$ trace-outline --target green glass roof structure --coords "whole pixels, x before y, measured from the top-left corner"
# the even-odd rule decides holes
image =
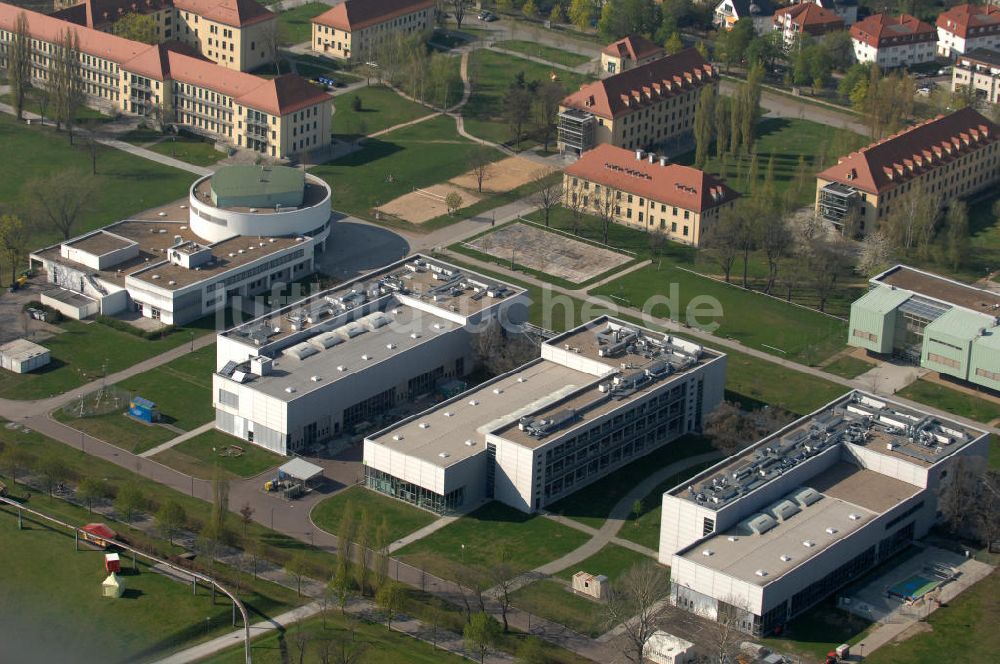
[[[285,207],[299,207],[303,201],[305,186],[305,173],[299,169],[283,166],[231,165],[218,170],[211,176],[211,191],[212,203],[220,208],[243,207],[273,207],[277,205]]]

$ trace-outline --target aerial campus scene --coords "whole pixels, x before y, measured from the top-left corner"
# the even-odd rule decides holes
[[[945,0],[263,0],[8,0],[0,11],[0,664],[383,664],[412,663],[789,664],[989,662],[1000,652],[1000,73],[1000,6]]]

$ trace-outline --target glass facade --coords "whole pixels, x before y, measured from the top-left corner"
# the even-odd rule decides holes
[[[434,493],[415,484],[407,482],[389,474],[365,465],[365,485],[370,489],[401,500],[432,512],[443,515],[450,514],[462,506],[464,502],[464,486],[459,488],[444,495]]]

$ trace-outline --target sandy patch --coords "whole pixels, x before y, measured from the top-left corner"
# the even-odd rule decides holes
[[[378,209],[383,213],[388,214],[411,223],[420,224],[448,213],[445,199],[449,193],[456,192],[463,198],[461,208],[467,207],[479,201],[482,197],[453,185],[444,183],[433,185],[422,190],[409,193],[395,199],[383,205]]]
[[[541,176],[555,171],[556,169],[525,158],[514,156],[492,163],[487,167],[486,176],[483,182],[483,192],[496,193],[501,193],[509,191],[534,180]],[[449,182],[473,191],[477,191],[477,181],[474,173],[470,171],[449,180]]]

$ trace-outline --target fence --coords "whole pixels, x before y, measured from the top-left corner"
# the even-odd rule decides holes
[[[544,226],[544,225],[524,217],[520,213],[517,218],[519,222],[527,224],[549,232],[555,233],[580,242],[630,256],[633,258],[637,258],[637,253],[621,248],[616,247],[582,237],[557,228]]]

